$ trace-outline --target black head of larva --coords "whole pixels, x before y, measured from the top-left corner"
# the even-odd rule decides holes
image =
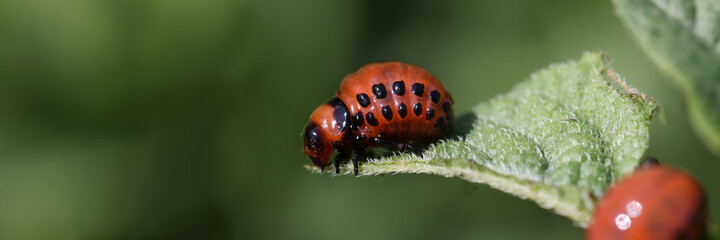
[[[303,135],[304,142],[303,151],[307,156],[309,156],[315,165],[320,166],[322,170],[329,160],[330,156],[334,150],[326,140],[326,138],[323,133],[319,126],[313,122],[310,122],[305,128]]]
[[[306,125],[303,135],[304,141],[305,146],[311,149],[318,151],[322,151],[324,146],[321,143],[321,137],[320,130],[316,124],[312,122],[310,122],[310,123]]]

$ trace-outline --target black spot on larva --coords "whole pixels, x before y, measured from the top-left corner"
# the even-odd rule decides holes
[[[407,106],[403,103],[401,103],[398,107],[398,113],[403,120],[407,115]]]
[[[444,104],[443,102],[442,108],[445,113],[450,113],[448,112],[452,111],[452,107],[450,103],[451,102],[445,102]]]
[[[337,126],[337,130],[342,131],[343,131],[349,126],[348,122],[349,120],[350,114],[346,106],[339,98],[335,97],[328,101],[327,104],[328,104],[333,107],[334,110],[333,115],[335,122],[336,120]]]
[[[354,114],[353,115],[353,124],[356,126],[360,126],[364,124],[364,117],[362,113],[363,112],[358,112]]]
[[[372,112],[368,112],[366,115],[366,119],[367,123],[373,126],[378,126],[379,124],[378,120],[377,120]]]
[[[444,119],[443,117],[440,117],[435,121],[434,126],[436,127],[440,127],[438,128],[444,129],[446,125],[445,126]]]
[[[437,103],[439,102],[440,98],[440,94],[437,90],[433,90],[430,94],[431,100],[432,102]]]
[[[426,120],[432,120],[430,119],[434,118],[435,114],[435,110],[433,109],[428,109],[427,111]]]
[[[374,94],[377,99],[381,99],[385,98],[387,94],[385,86],[381,83],[382,84],[377,84],[372,86],[372,90]]]
[[[415,104],[413,108],[414,108],[413,111],[416,116],[420,116],[421,115],[423,110],[422,105],[421,103],[416,103],[418,104]]]
[[[382,114],[385,119],[389,121],[392,120],[393,115],[392,110],[390,107],[391,106],[383,106],[382,109]]]
[[[416,95],[417,96],[422,96],[425,90],[424,84],[416,83],[412,85],[412,93]]]
[[[392,88],[394,94],[401,96],[403,96],[405,92],[405,86],[404,81],[397,81],[393,83]]]
[[[364,93],[361,93],[356,95],[356,98],[358,102],[362,107],[366,107],[370,104],[370,100],[368,96]]]

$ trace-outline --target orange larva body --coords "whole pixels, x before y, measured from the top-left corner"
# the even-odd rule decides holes
[[[305,141],[304,152],[322,169],[326,164],[333,149],[340,152],[340,157],[336,159],[336,171],[339,164],[351,157],[356,164],[358,157],[367,156],[367,148],[377,146],[387,147],[396,150],[409,150],[417,152],[407,141],[436,138],[442,136],[447,130],[447,126],[453,118],[452,106],[453,100],[440,81],[420,67],[399,62],[369,63],[354,73],[347,75],[342,82],[339,90],[333,99],[317,108],[310,117],[310,122],[306,128],[304,137]]]
[[[705,195],[699,183],[686,173],[660,165],[656,165],[645,168],[640,168],[630,176],[609,190],[596,207],[592,223],[586,232],[587,239],[653,239],[657,240],[668,239],[701,239],[705,233],[705,224],[707,213]]]
[[[443,110],[442,105],[452,106],[453,100],[440,81],[420,67],[398,62],[388,62],[386,63],[375,63],[366,65],[356,72],[345,77],[336,96],[346,104],[356,124],[358,134],[371,138],[382,136],[393,138],[397,140],[412,140],[426,138],[439,137],[442,133],[448,118],[452,118],[452,112]],[[357,97],[362,94],[368,95],[371,103],[364,107]],[[368,120],[368,113],[379,122],[374,124]],[[383,113],[383,108],[391,110],[389,114]],[[437,94],[435,103],[430,94]],[[420,111],[414,111],[417,105]],[[403,114],[398,110],[405,109]],[[361,117],[363,121],[355,121]]]

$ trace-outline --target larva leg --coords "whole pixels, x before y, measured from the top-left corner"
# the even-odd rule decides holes
[[[351,156],[351,151],[347,150],[342,150],[344,151],[340,151],[338,155],[336,156],[334,160],[335,170],[336,174],[339,174],[340,172],[340,165],[348,161]]]
[[[352,160],[354,168],[354,173],[357,177],[358,174],[359,162],[359,155],[357,151],[354,151],[352,155]]]

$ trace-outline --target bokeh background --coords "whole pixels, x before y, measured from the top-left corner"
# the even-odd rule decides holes
[[[435,176],[413,175],[359,178],[312,174],[302,167],[311,162],[301,153],[301,131],[313,109],[331,97],[343,76],[372,61],[400,60],[423,66],[443,81],[456,100],[456,111],[462,112],[507,90],[536,70],[555,62],[579,58],[584,50],[605,50],[614,60],[613,67],[634,86],[654,97],[662,106],[661,116],[653,123],[650,154],[695,175],[707,188],[712,216],[720,216],[720,191],[718,187],[720,160],[704,149],[688,124],[681,95],[648,59],[614,15],[610,1],[386,1],[378,0],[356,1],[313,0],[309,1],[177,0],[1,0],[0,5],[0,239],[480,239],[580,239],[584,230],[534,204],[483,186]]]

